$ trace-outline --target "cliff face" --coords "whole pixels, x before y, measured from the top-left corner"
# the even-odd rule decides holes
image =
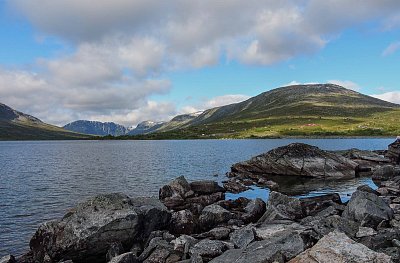
[[[95,121],[79,120],[68,124],[63,127],[64,129],[80,133],[87,134],[104,136],[109,135],[118,136],[126,134],[127,130],[124,126],[111,122],[104,122],[106,123]]]

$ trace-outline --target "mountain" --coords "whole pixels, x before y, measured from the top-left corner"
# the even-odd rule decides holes
[[[135,126],[137,127],[135,128],[130,130],[127,134],[130,135],[134,135],[145,134],[150,133],[155,131],[159,128],[165,123],[163,122],[144,121]]]
[[[43,122],[37,118],[32,116],[15,110],[8,106],[4,104],[0,103],[0,140],[53,140],[58,139],[62,140],[67,139],[79,139],[88,138],[89,136],[68,131],[56,126],[48,124]]]
[[[388,102],[333,84],[312,84],[308,85],[295,85],[282,87],[268,91],[242,102],[209,109],[179,126],[166,126],[157,130],[157,134],[151,136],[155,138],[237,138],[291,136],[390,136],[400,134],[400,128],[398,124],[400,120],[400,105]]]
[[[65,125],[63,128],[67,130],[76,132],[84,134],[104,136],[108,135],[117,136],[124,135],[127,133],[127,129],[123,126],[112,122],[104,122],[81,120],[79,120]]]

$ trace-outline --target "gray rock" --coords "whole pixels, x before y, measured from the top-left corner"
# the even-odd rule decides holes
[[[205,180],[206,181],[197,181],[190,183],[190,186],[191,188],[194,192],[202,195],[206,194],[210,194],[218,192],[223,192],[227,191],[223,187],[219,186],[217,182]]]
[[[358,164],[344,157],[334,153],[321,150],[319,148],[305,144],[299,143],[294,143],[286,146],[280,147],[272,150],[267,153],[257,156],[245,162],[234,164],[231,169],[233,173],[246,175],[249,174],[264,174],[277,175],[302,176],[320,178],[353,178],[357,175],[355,171]]]
[[[210,261],[210,263],[223,263],[227,262],[244,263],[261,263],[284,262],[294,257],[305,250],[305,245],[301,236],[296,232],[287,230],[272,236],[265,240],[253,242],[244,249],[237,249],[229,250],[220,256]]]
[[[376,250],[391,247],[393,246],[392,240],[396,239],[400,240],[400,231],[399,229],[395,229],[387,228],[388,229],[383,229],[376,231],[378,232],[374,235],[368,236],[360,238],[358,241],[371,249]]]
[[[199,218],[200,225],[202,229],[209,229],[221,223],[223,223],[229,221],[233,216],[233,214],[219,205],[211,204],[213,205],[206,206],[203,210]]]
[[[313,216],[320,212],[321,211],[336,204],[342,204],[339,194],[335,193],[331,194],[328,194],[320,196],[310,197],[300,199],[300,201],[303,213],[306,216]]]
[[[357,233],[356,232],[356,237],[359,238],[369,236],[376,235],[377,233],[373,228],[365,227],[359,227],[359,229]]]
[[[167,259],[171,254],[170,250],[163,248],[155,248],[157,249],[153,250],[149,257],[148,257],[142,262],[145,263],[162,263],[167,261]],[[180,258],[179,259],[180,261]]]
[[[110,263],[137,263],[139,262],[135,255],[131,252],[127,252],[111,259],[112,260],[108,262]]]
[[[174,250],[183,253],[189,249],[199,241],[193,237],[186,235],[181,235],[181,236],[177,238],[171,242],[174,246]]]
[[[348,263],[368,262],[381,263],[391,263],[392,261],[388,255],[382,253],[378,253],[361,244],[357,243],[349,238],[343,233],[337,231],[333,231],[318,241],[316,245],[300,254],[295,258],[289,261],[289,263],[312,263],[325,262]]]
[[[119,242],[115,242],[111,244],[109,250],[107,252],[106,257],[106,261],[110,261],[113,258],[119,255],[124,253],[124,249],[122,245],[123,244]]]
[[[8,255],[0,258],[0,263],[16,263],[15,257],[12,255]]]
[[[143,251],[143,250],[140,244],[138,243],[134,243],[131,248],[130,251],[131,252],[137,257],[141,256],[140,255]]]
[[[230,228],[226,227],[216,227],[218,228],[214,228],[209,231],[200,234],[194,235],[193,235],[194,237],[202,239],[207,238],[212,239],[223,240],[228,238],[232,230]]]
[[[50,222],[42,224],[30,241],[31,250],[35,259],[39,261],[43,261],[46,255],[53,261],[58,261],[62,259],[71,259],[75,261],[91,261],[104,260],[108,249],[111,244],[115,242],[120,242],[125,246],[129,247],[136,240],[142,238],[153,230],[163,228],[169,221],[170,215],[165,207],[156,199],[147,198],[131,199],[127,196],[122,194],[103,194],[90,199],[80,204],[68,213],[60,220]]]
[[[233,232],[230,236],[230,241],[234,244],[235,248],[243,248],[245,247],[255,240],[254,228],[252,225],[248,225],[248,226],[241,228]]]
[[[264,214],[266,210],[266,206],[265,202],[261,199],[257,198],[252,200],[244,207],[245,214],[242,215],[241,219],[246,223],[253,222],[257,222],[260,218]]]
[[[291,231],[299,233],[305,232],[308,228],[297,223],[285,224],[280,223],[276,224],[273,223],[269,224],[265,224],[261,226],[254,228],[254,230],[255,236],[257,240],[265,240],[270,238],[281,234],[286,232],[290,230]]]
[[[189,183],[187,181],[184,176],[180,176],[169,183],[169,184],[162,187],[159,192],[159,199],[162,200],[168,197],[179,196],[183,198],[185,197],[185,194],[191,190]]]
[[[287,196],[283,194],[276,192],[272,191],[269,196],[269,198],[266,207],[266,211],[262,217],[257,221],[261,223],[266,223],[273,222],[279,220],[292,220],[302,218],[303,216],[302,208],[300,200],[296,198]]]
[[[228,245],[224,242],[223,241],[215,240],[204,239],[199,242],[190,249],[190,253],[193,255],[198,255],[202,257],[203,258],[212,258],[216,257],[220,255],[225,251],[229,249]]]
[[[373,173],[372,178],[375,181],[373,182],[377,181],[388,180],[400,175],[400,168],[393,165],[385,165],[376,168]]]
[[[192,212],[186,209],[187,210],[182,210],[172,213],[171,221],[170,226],[169,228],[172,233],[179,234],[192,234],[196,232],[197,226],[197,220],[193,214],[192,213]]]
[[[341,217],[337,215],[325,217],[308,217],[301,220],[301,224],[314,230],[317,235],[317,239],[321,238],[326,235],[332,231],[337,230],[343,232],[352,237],[356,237],[355,236],[359,229],[359,224],[353,221],[346,218]]]
[[[387,153],[386,153],[385,157],[391,160],[393,163],[398,164],[400,163],[400,140],[396,140],[396,141],[390,144],[389,144]]]
[[[139,261],[141,262],[145,260],[151,256],[155,250],[159,251],[161,255],[165,255],[164,250],[169,251],[167,252],[173,251],[173,245],[169,242],[165,240],[161,237],[156,237],[152,239],[151,240],[139,257]],[[155,254],[153,257],[159,257],[160,255]],[[168,253],[167,257],[171,253]]]
[[[393,211],[385,201],[380,197],[373,193],[361,191],[357,190],[359,191],[354,192],[346,208],[343,213],[342,217],[361,223],[365,226],[375,227],[383,221],[387,220],[391,220],[393,217]]]

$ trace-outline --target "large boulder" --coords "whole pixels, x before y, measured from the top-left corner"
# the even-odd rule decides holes
[[[111,244],[119,242],[123,245],[125,249],[130,248],[135,240],[141,239],[153,230],[164,228],[168,224],[170,216],[165,206],[160,203],[157,199],[148,198],[132,199],[125,195],[117,193],[112,194],[102,194],[88,200],[80,204],[65,215],[61,220],[51,221],[40,226],[30,241],[30,245],[33,256],[37,261],[42,262],[45,257],[54,262],[71,259],[75,262],[104,262],[108,250]]]
[[[314,216],[318,213],[327,208],[332,206],[334,207],[338,205],[342,205],[341,199],[338,193],[333,193],[332,194],[328,194],[319,196],[314,196],[300,199],[301,206],[303,211],[304,216]]]
[[[337,231],[333,231],[318,241],[316,245],[302,253],[288,262],[291,263],[315,263],[324,262],[347,263],[371,262],[376,263],[391,263],[392,261],[390,257],[383,253],[378,253],[361,244],[357,243],[349,238],[343,233]]]
[[[299,219],[303,217],[303,213],[301,203],[299,199],[292,197],[287,196],[278,192],[272,191],[269,196],[266,207],[266,211],[262,217],[260,218],[258,222],[263,223],[268,223],[277,221],[282,220],[292,220]]]
[[[219,205],[213,204],[212,205],[206,206],[203,210],[199,218],[200,227],[204,230],[211,229],[211,228],[220,224],[228,221],[233,218],[233,214],[229,211]]]
[[[400,175],[400,167],[391,165],[385,165],[383,166],[377,167],[374,171],[372,177],[375,183],[376,182],[393,179],[395,177]]]
[[[219,186],[217,182],[213,181],[206,180],[202,181],[195,181],[191,183],[190,184],[191,190],[199,194],[210,194],[218,192],[224,192],[226,191],[223,187]]]
[[[300,234],[294,231],[286,230],[270,236],[269,238],[261,241],[255,241],[243,249],[230,249],[220,256],[210,261],[210,263],[223,263],[227,262],[244,263],[260,263],[285,262],[293,258],[300,253],[306,248],[303,240]]]
[[[394,163],[399,164],[400,162],[400,141],[398,138],[396,141],[390,144],[389,144],[387,153],[386,153],[385,157],[389,159]]]
[[[187,210],[180,210],[182,211],[173,212],[172,215],[171,219],[171,223],[169,227],[170,231],[175,234],[187,234],[189,235],[195,233],[197,229],[197,218],[193,215],[191,211]]]
[[[383,221],[388,221],[392,219],[394,215],[393,211],[390,207],[384,200],[384,199],[373,193],[373,192],[357,190],[352,196],[342,215],[343,217],[360,223],[364,226],[375,227]]]
[[[243,162],[233,165],[231,169],[233,174],[242,174],[246,175],[250,174],[265,175],[276,175],[299,176],[319,178],[354,178],[356,175],[356,168],[359,166],[356,162],[334,153],[321,150],[317,147],[299,143],[295,143],[274,149],[264,154],[254,157],[248,161]]]

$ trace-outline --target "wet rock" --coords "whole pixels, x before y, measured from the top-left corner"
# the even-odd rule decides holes
[[[356,237],[359,238],[375,235],[378,233],[372,228],[366,227],[359,227],[359,229],[357,233],[356,232]]]
[[[0,263],[16,263],[16,260],[14,256],[12,255],[8,255],[0,258]]]
[[[131,252],[127,252],[127,253],[122,254],[111,259],[112,260],[108,262],[110,263],[137,263],[139,262],[135,255]]]
[[[31,240],[30,245],[34,258],[39,261],[43,261],[46,255],[53,261],[71,259],[75,261],[104,261],[109,245],[115,242],[121,242],[124,246],[129,247],[133,244],[136,239],[141,239],[152,230],[163,228],[168,223],[170,216],[165,206],[155,199],[149,198],[134,200],[123,194],[108,194],[97,196],[82,203],[68,213],[60,220],[49,222],[40,226]]]
[[[202,233],[197,235],[193,235],[194,237],[202,239],[206,238],[211,239],[224,240],[229,238],[229,234],[230,234],[232,230],[230,228],[226,227],[216,227],[218,228],[214,228],[207,232]]]
[[[233,214],[227,210],[222,207],[218,205],[213,204],[213,205],[206,206],[203,210],[199,218],[199,222],[202,229],[209,229],[222,223],[229,221],[233,216]]]
[[[333,231],[318,241],[316,245],[302,253],[288,262],[291,263],[335,262],[339,263],[358,262],[364,262],[387,263],[392,262],[389,256],[385,254],[376,252],[363,245],[352,240],[343,233],[337,231]]]
[[[207,195],[203,195],[186,199],[186,203],[187,203],[189,207],[193,204],[199,204],[203,207],[213,204],[221,200],[224,200],[225,198],[225,194],[222,192],[218,192],[216,193],[215,193]]]
[[[272,190],[277,190],[279,187],[278,183],[275,182],[271,180],[268,180],[264,178],[260,178],[257,183],[259,185],[267,187]]]
[[[171,219],[170,228],[169,228],[172,233],[179,234],[191,234],[196,232],[197,226],[197,220],[190,210],[182,210],[172,213]]]
[[[272,191],[269,196],[266,207],[266,211],[262,217],[260,218],[258,222],[263,223],[273,222],[279,220],[292,220],[302,218],[303,216],[302,208],[300,200],[296,198],[287,196],[283,194],[276,192]]]
[[[106,257],[106,261],[110,261],[113,258],[119,255],[124,253],[124,249],[122,245],[123,244],[119,242],[115,242],[111,244],[109,250],[107,252]]]
[[[357,190],[359,191],[354,192],[346,208],[343,213],[343,217],[360,223],[364,226],[376,227],[380,223],[387,220],[388,221],[393,218],[393,211],[385,201],[380,197],[373,193]]]
[[[362,186],[358,186],[356,190],[365,192],[370,193],[377,195],[379,195],[379,193],[375,190],[370,187],[371,186],[365,185],[360,185]]]
[[[230,241],[234,244],[235,248],[243,248],[245,247],[255,240],[254,227],[251,225],[244,227],[237,230],[233,232],[230,236]]]
[[[229,250],[220,256],[210,261],[210,263],[223,263],[227,262],[244,263],[253,262],[251,263],[278,262],[284,262],[294,257],[305,250],[305,245],[299,233],[292,231],[288,231],[288,230],[272,236],[265,240],[253,242],[244,249],[235,249]]]
[[[300,199],[300,201],[303,213],[306,216],[313,216],[325,209],[332,206],[335,206],[335,204],[342,204],[339,194],[335,193],[331,194],[328,194],[319,196],[311,197],[304,198]]]
[[[355,171],[358,164],[344,157],[331,152],[328,152],[321,150],[317,147],[299,143],[295,143],[274,149],[264,154],[254,157],[248,161],[247,161],[233,165],[231,171],[236,174],[245,173],[243,174],[274,175],[302,176],[320,178],[354,178],[356,175]]]
[[[244,208],[245,214],[242,215],[241,218],[245,223],[254,222],[258,221],[264,214],[266,210],[266,206],[265,202],[261,199],[260,198],[256,198],[248,202],[248,203]]]
[[[223,187],[219,186],[217,182],[213,181],[196,181],[189,184],[192,190],[196,193],[203,195],[206,194],[210,194],[219,192],[223,192],[227,191]]]
[[[175,196],[179,196],[183,198],[185,197],[185,194],[191,190],[189,183],[187,181],[184,176],[180,176],[169,183],[169,184],[162,187],[159,192],[159,199],[162,200],[166,198]]]
[[[220,255],[225,251],[229,249],[228,245],[225,242],[217,240],[212,240],[204,239],[199,242],[190,249],[190,253],[193,255],[198,255],[202,257],[203,258],[212,258],[216,257]]]
[[[227,181],[223,182],[223,185],[225,189],[229,192],[234,193],[239,193],[250,189],[250,187],[244,185],[243,183],[236,179],[232,178],[231,178]]]
[[[378,181],[377,182],[385,180],[388,180],[400,175],[400,167],[397,167],[393,165],[385,165],[376,168],[373,173],[372,178],[374,181],[374,182]]]

